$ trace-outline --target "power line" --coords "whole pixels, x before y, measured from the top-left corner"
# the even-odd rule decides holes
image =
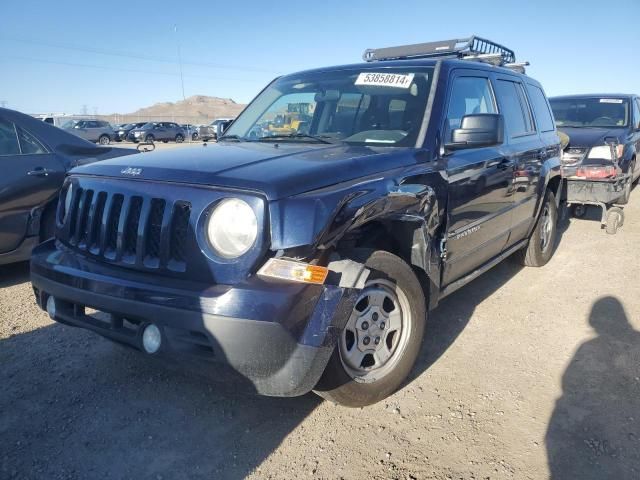
[[[115,56],[142,60],[166,63],[173,63],[173,61],[164,57],[143,55],[127,53],[120,51],[101,49],[93,47],[81,47],[73,45],[55,42],[36,40],[27,38],[13,37],[4,35],[0,35],[0,39],[8,40],[18,42],[44,46],[55,48],[79,51],[103,55]],[[278,72],[271,70],[235,65],[211,63],[207,62],[183,61],[184,64],[212,68],[247,71],[277,74]]]
[[[12,59],[31,62],[52,64],[88,68],[93,68],[109,70],[148,74],[153,75],[162,75],[177,76],[180,74],[173,72],[168,72],[134,69],[119,67],[108,65],[102,65],[88,64],[69,62],[58,61],[11,55],[3,55],[3,59]],[[219,77],[201,75],[185,74],[185,76],[195,78],[201,78],[213,80],[221,80],[245,82],[255,82],[257,79],[249,78],[241,78]]]

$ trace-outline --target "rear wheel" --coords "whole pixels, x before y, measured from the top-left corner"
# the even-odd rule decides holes
[[[182,143],[184,140],[184,136],[181,134],[177,134],[175,138],[175,142],[178,143]]]
[[[583,218],[586,214],[587,210],[587,206],[582,204],[575,204],[574,206],[573,204],[571,211],[572,215],[576,218]]]
[[[101,145],[108,145],[110,142],[110,137],[107,135],[103,135],[99,137],[98,142]]]
[[[422,343],[426,318],[426,303],[421,285],[410,266],[397,256],[385,251],[356,250],[348,257],[365,264],[371,273],[357,300],[345,327],[341,333],[338,344],[315,390],[318,395],[335,403],[351,407],[361,407],[375,403],[394,393],[405,380],[414,364]]]
[[[557,210],[554,193],[548,190],[545,195],[540,215],[528,242],[527,247],[520,252],[520,259],[522,264],[526,266],[539,267],[543,266],[549,261],[553,254],[557,235]]]

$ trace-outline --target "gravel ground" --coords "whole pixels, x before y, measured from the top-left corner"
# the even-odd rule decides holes
[[[542,269],[522,269],[509,260],[446,299],[430,317],[424,347],[410,383],[387,400],[366,409],[345,409],[320,400],[313,395],[289,399],[265,398],[246,393],[236,384],[204,381],[192,373],[171,368],[84,331],[52,323],[34,304],[25,263],[0,268],[0,478],[59,478],[148,478],[267,479],[271,478],[438,479],[603,479],[640,479],[640,287],[640,193],[634,193],[625,225],[614,237],[601,232],[593,211],[590,220],[571,220],[552,261]]]

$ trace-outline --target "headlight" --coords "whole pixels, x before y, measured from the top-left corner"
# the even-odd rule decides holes
[[[588,155],[588,158],[593,159],[600,159],[613,160],[612,155],[611,147],[608,145],[602,145],[591,148]],[[616,155],[618,159],[622,157],[624,149],[624,144],[619,144],[614,146],[614,150]]]
[[[209,241],[216,253],[225,258],[236,258],[247,252],[253,245],[257,239],[258,231],[257,219],[254,211],[245,201],[235,198],[231,198],[221,201],[214,209],[207,223],[206,230]]]

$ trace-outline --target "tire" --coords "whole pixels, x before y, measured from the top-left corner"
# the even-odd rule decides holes
[[[184,136],[181,134],[177,134],[175,138],[175,142],[178,143],[182,143],[184,140]]]
[[[410,373],[421,348],[427,316],[425,296],[420,283],[410,266],[397,256],[382,250],[357,249],[350,251],[347,257],[365,264],[370,270],[370,274],[351,315],[339,338],[337,345],[320,380],[314,390],[318,395],[334,403],[349,407],[361,407],[373,404],[389,396],[399,388]],[[361,359],[358,367],[349,366],[352,354]],[[385,351],[389,355],[378,367],[374,355],[383,356]],[[355,334],[350,325],[360,325]],[[398,308],[399,315],[389,315]],[[368,302],[374,298],[378,300],[377,304]],[[363,353],[362,349],[375,353]],[[372,361],[373,365],[363,365]],[[393,329],[400,324],[400,329]]]
[[[192,136],[192,141],[197,141],[198,139],[198,135],[197,133],[193,133]]]
[[[152,135],[150,134],[145,137],[145,142],[148,143],[154,143],[155,141],[155,137]]]
[[[586,205],[580,204],[576,204],[571,206],[571,213],[573,217],[578,218],[583,218],[586,214],[588,206]]]
[[[612,235],[617,233],[617,229],[623,226],[624,222],[624,215],[623,210],[617,207],[613,207],[607,212],[606,223],[606,233]]]
[[[541,212],[526,247],[520,253],[520,261],[523,265],[533,267],[540,267],[545,265],[551,258],[555,249],[555,243],[557,236],[557,222],[558,216],[554,193],[547,189],[542,207]]]
[[[98,140],[98,143],[101,145],[109,145],[110,143],[110,137],[107,135],[101,135]]]

